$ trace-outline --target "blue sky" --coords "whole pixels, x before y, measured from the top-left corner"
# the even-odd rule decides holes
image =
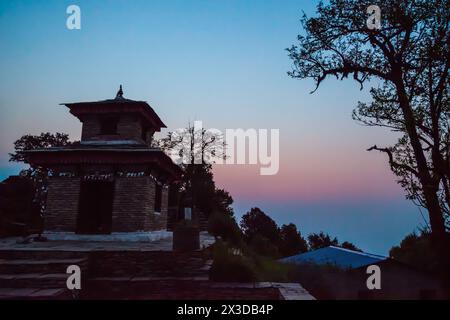
[[[12,1],[0,0],[0,167],[0,179],[18,172],[18,165],[9,163],[7,153],[12,151],[12,143],[23,134],[60,131],[69,133],[73,139],[79,139],[80,123],[58,104],[64,102],[99,100],[114,97],[119,84],[123,84],[125,97],[149,102],[171,130],[182,127],[190,121],[202,120],[205,127],[224,128],[280,128],[281,159],[279,176],[261,178],[254,167],[216,169],[216,178],[219,185],[227,188],[236,200],[235,210],[239,216],[253,206],[259,206],[280,223],[295,222],[304,233],[323,230],[343,240],[352,241],[366,250],[384,254],[423,221],[417,209],[404,199],[403,192],[395,183],[383,155],[365,152],[366,148],[374,144],[385,145],[394,142],[394,135],[383,130],[363,127],[351,120],[351,112],[358,100],[367,101],[369,94],[350,81],[339,82],[329,79],[314,95],[308,94],[314,87],[313,81],[295,81],[285,74],[292,68],[285,49],[295,42],[296,36],[301,30],[299,20],[302,10],[309,14],[314,14],[315,1],[204,0],[164,1],[147,0],[115,1]],[[81,7],[81,30],[67,30],[66,25],[66,7],[72,3]]]

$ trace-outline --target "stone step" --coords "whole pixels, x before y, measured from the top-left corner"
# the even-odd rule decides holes
[[[211,266],[202,258],[197,257],[193,258],[189,257],[185,254],[181,255],[175,254],[164,254],[159,257],[152,254],[139,256],[137,260],[136,255],[126,254],[122,256],[118,255],[112,259],[106,255],[104,259],[100,256],[95,256],[91,264],[93,267],[89,269],[91,276],[111,276],[134,275],[172,275],[176,276],[183,275],[194,275],[207,273]],[[135,263],[129,263],[130,260],[135,261]],[[102,263],[102,261],[108,261],[108,263]]]
[[[78,265],[82,270],[86,267],[88,262],[87,258],[80,258],[76,259],[47,259],[43,260],[25,259],[16,259],[12,260],[0,259],[0,274],[8,274],[31,273],[65,273],[68,266],[73,265]]]
[[[144,276],[142,277],[100,277],[89,279],[86,286],[89,289],[84,292],[88,292],[94,296],[110,297],[114,298],[114,295],[121,296],[129,296],[133,297],[135,294],[139,295],[145,293],[151,294],[171,291],[184,290],[200,290],[209,283],[209,276],[183,277],[170,277]]]
[[[187,276],[182,276],[178,277],[174,276],[134,276],[130,277],[126,276],[124,277],[97,277],[89,279],[89,283],[111,282],[112,283],[131,283],[154,282],[169,281],[180,282],[205,281],[209,280],[207,276],[196,276],[198,277],[192,276],[193,277]]]
[[[0,300],[48,300],[69,299],[73,296],[70,291],[66,289],[58,289],[60,288],[52,289],[26,288],[0,288]]]
[[[94,274],[90,273],[91,277],[95,278],[100,277],[115,277],[119,278],[125,276],[148,277],[146,276],[163,277],[177,277],[175,278],[192,277],[209,276],[209,271],[201,270],[180,270],[176,271],[168,270],[169,271],[148,272],[132,273],[124,272],[120,270],[117,270],[113,272],[96,273]]]
[[[26,273],[22,274],[0,274],[0,288],[39,288],[43,289],[52,288],[66,289],[66,281],[69,275],[65,273],[46,274],[38,273]]]
[[[17,259],[39,260],[44,259],[70,259],[83,258],[88,256],[88,252],[76,251],[47,250],[41,250],[26,249],[22,250],[0,250],[0,259],[8,260]]]

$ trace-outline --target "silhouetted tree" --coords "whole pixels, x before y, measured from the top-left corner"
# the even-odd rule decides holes
[[[340,243],[337,237],[332,238],[330,235],[322,231],[319,233],[313,233],[309,235],[308,236],[308,242],[310,250],[314,250],[319,249],[325,247],[332,246],[339,247],[355,251],[362,252],[362,250],[352,243],[348,241],[343,241],[345,242]]]
[[[222,239],[226,241],[233,246],[237,247],[241,247],[243,240],[243,236],[241,231],[238,225],[233,217],[220,211],[219,212],[215,211],[209,218],[208,223],[208,232],[216,237],[220,237]]]
[[[345,241],[339,245],[340,247],[351,250],[361,252],[363,251],[357,247],[357,246],[350,242],[346,241]]]
[[[289,223],[291,224],[285,224],[281,226],[280,233],[281,238],[280,247],[280,251],[283,256],[289,256],[308,251],[308,245],[305,239],[302,237],[295,224]]]
[[[224,156],[223,149],[223,138],[221,134],[213,133],[203,128],[196,128],[190,124],[187,128],[173,132],[169,132],[167,137],[159,140],[154,140],[153,144],[162,149],[172,156],[177,156],[176,162],[182,167],[184,172],[181,181],[178,185],[173,186],[173,190],[177,190],[180,198],[190,197],[196,207],[208,217],[213,212],[221,212],[232,216],[234,214],[231,206],[233,200],[230,194],[224,190],[216,188],[213,177],[211,156],[215,156],[219,157]]]
[[[42,223],[40,215],[40,209],[39,204],[34,201],[35,190],[33,182],[30,178],[22,176],[11,176],[0,183],[0,236],[16,236],[23,235],[29,229],[38,229],[42,227]]]
[[[308,242],[310,250],[314,250],[330,246],[337,246],[339,245],[338,241],[336,237],[332,239],[329,235],[321,231],[320,233],[313,233],[308,235]]]
[[[225,189],[216,189],[215,192],[214,197],[214,201],[216,209],[220,212],[221,212],[225,213],[231,217],[235,216],[234,215],[234,211],[232,207],[233,202],[234,202],[232,197],[229,192],[224,190]]]
[[[10,158],[9,160],[13,162],[26,162],[26,158],[23,152],[24,151],[53,147],[57,147],[69,145],[70,143],[68,134],[58,132],[54,134],[48,132],[46,133],[42,133],[39,135],[32,135],[28,134],[23,136],[14,142],[14,152],[9,154]],[[32,168],[33,171],[40,168]]]
[[[295,78],[311,78],[315,80],[317,89],[322,82],[330,76],[342,79],[350,76],[362,86],[370,79],[379,80],[370,83],[379,85],[371,89],[372,103],[359,103],[353,115],[355,119],[368,126],[381,126],[403,134],[394,146],[380,148],[375,145],[369,149],[386,153],[392,170],[407,193],[408,197],[428,210],[434,245],[439,248],[441,258],[448,258],[441,261],[448,265],[449,255],[447,235],[450,200],[450,130],[449,117],[450,17],[450,3],[446,0],[417,0],[413,1],[395,0],[332,0],[320,3],[317,8],[318,16],[313,18],[303,16],[302,22],[305,32],[305,36],[298,36],[298,44],[288,49],[290,58],[294,61],[294,69],[288,74]],[[376,3],[381,9],[381,28],[370,30],[366,24],[367,16],[366,9]]]
[[[270,241],[274,245],[278,246],[280,239],[280,232],[278,227],[274,220],[267,215],[259,208],[255,207],[250,209],[250,211],[243,215],[241,220],[240,225],[246,239],[250,241],[257,236],[263,237]]]
[[[225,144],[223,134],[216,132],[210,131],[204,128],[198,128],[189,123],[187,127],[179,130],[169,132],[167,137],[153,141],[154,146],[162,148],[164,150],[168,151],[177,163],[184,167],[193,164],[199,165],[206,164],[212,164],[215,158],[225,158]]]
[[[437,253],[431,242],[431,236],[429,231],[423,230],[419,234],[415,233],[411,233],[404,238],[399,245],[391,248],[389,252],[389,256],[394,259],[421,270],[432,272],[438,271],[438,267],[437,262],[438,262]]]
[[[255,234],[253,237],[248,240],[248,244],[251,249],[253,252],[258,254],[258,255],[272,258],[276,258],[280,257],[280,253],[279,246],[275,243],[264,236],[259,234]]]
[[[23,136],[14,142],[14,152],[9,154],[10,156],[10,161],[27,163],[27,160],[24,151],[53,147],[67,146],[73,143],[69,141],[68,135],[64,133],[57,133],[53,134],[48,132],[37,135],[32,135],[28,134]],[[45,200],[47,189],[47,179],[48,173],[46,169],[38,166],[30,166],[28,169],[22,170],[20,174],[22,177],[26,177],[30,179],[34,185],[36,190],[34,202],[39,204],[41,207],[41,213],[43,213],[45,209]]]

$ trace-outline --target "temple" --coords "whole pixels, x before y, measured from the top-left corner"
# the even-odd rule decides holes
[[[82,125],[81,141],[67,146],[32,150],[26,152],[27,161],[33,166],[37,166],[47,169],[49,173],[44,228],[48,231],[67,231],[82,234],[107,234],[113,232],[127,232],[165,230],[167,226],[168,204],[168,185],[178,179],[183,172],[161,149],[152,147],[153,134],[166,126],[147,102],[130,100],[123,97],[122,85],[115,98],[101,101],[89,102],[64,103],[71,113],[81,121]]]

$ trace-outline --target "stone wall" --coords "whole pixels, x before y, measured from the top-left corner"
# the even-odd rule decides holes
[[[47,203],[45,215],[45,230],[52,230],[75,232],[78,212],[78,206],[80,187],[80,177],[50,177],[48,186]]]
[[[118,119],[117,128],[117,135],[101,135],[100,132],[101,130],[100,115],[94,115],[84,116],[83,121],[82,134],[81,139],[85,141],[96,140],[115,140],[113,139],[134,140],[142,143],[146,142],[142,138],[142,125],[139,118],[137,116],[130,114],[120,115],[120,118]]]
[[[117,177],[115,185],[115,193],[113,206],[112,227],[112,232],[129,232],[141,230],[146,231],[165,230],[167,221],[167,209],[165,214],[156,215],[154,211],[155,191],[155,183],[153,179],[149,177]]]
[[[115,180],[115,185],[112,218],[112,232],[124,232],[145,231],[166,230],[167,226],[168,202],[168,189],[163,187],[162,194],[161,214],[155,214],[154,208],[155,198],[155,182],[152,178],[148,177],[117,177]],[[45,230],[58,231],[65,231],[76,232],[77,223],[81,177],[51,177],[49,181],[46,212],[45,219]]]
[[[168,186],[164,186],[162,189],[161,206],[161,214],[167,217],[168,213],[168,204],[169,188]]]
[[[204,265],[208,255],[201,251],[189,252],[179,252],[159,250],[155,251],[135,250],[124,250],[122,251],[94,251],[89,254],[90,260],[89,276],[94,277],[133,276],[190,276],[198,274]]]
[[[93,115],[88,115],[83,118],[82,132],[81,136],[81,140],[90,140],[94,137],[99,135],[100,131],[100,123],[97,117]]]
[[[129,115],[122,115],[119,120],[117,127],[117,132],[121,139],[128,139],[143,142],[142,135],[142,124],[137,116]]]

